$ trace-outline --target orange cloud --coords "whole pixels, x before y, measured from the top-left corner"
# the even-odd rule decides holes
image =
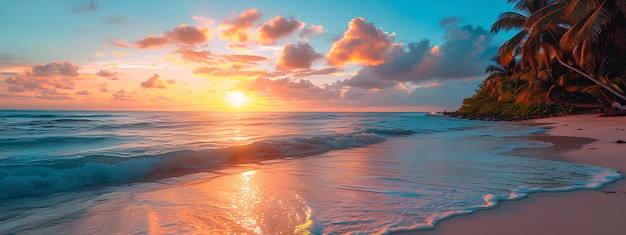
[[[324,56],[314,51],[314,48],[307,43],[303,43],[299,42],[299,43],[295,45],[290,43],[284,46],[283,51],[281,57],[277,60],[276,68],[281,70],[302,69],[306,69],[310,68],[313,63],[320,59]]]
[[[314,101],[336,99],[340,97],[341,91],[328,86],[324,87],[320,87],[313,84],[309,81],[303,79],[296,82],[292,81],[288,78],[273,80],[266,78],[259,78],[252,81],[245,81],[240,83],[235,86],[235,89],[244,91],[253,92],[258,96],[267,98],[271,100],[310,100]]]
[[[225,28],[225,29],[220,36],[225,39],[232,40],[239,43],[248,41],[250,37],[249,29],[250,29],[254,26],[252,25],[262,17],[262,13],[256,9],[251,9],[244,11],[235,18],[230,18],[225,20],[220,24],[220,28]]]
[[[174,28],[170,31],[165,31],[165,35],[172,41],[191,45],[201,43],[207,41],[209,38],[209,30],[204,28],[198,28],[193,26],[189,26],[184,24]]]
[[[272,19],[264,23],[257,31],[259,34],[259,40],[262,45],[276,45],[276,40],[282,37],[286,37],[293,33],[304,26],[304,23],[295,19],[293,16],[286,18],[283,16],[277,16]]]
[[[69,93],[58,92],[57,89],[64,90],[75,90],[75,80],[82,80],[78,73],[79,67],[68,62],[57,62],[55,61],[45,65],[32,65],[30,70],[28,70],[5,79],[4,84],[9,92],[16,93],[31,92],[32,97],[43,99],[56,99],[60,100],[65,99],[73,99],[67,94]]]
[[[230,68],[226,69],[215,67],[200,67],[193,70],[194,74],[199,75],[210,77],[217,77],[230,79],[235,80],[242,80],[253,79],[261,77],[274,77],[278,75],[264,70],[242,70]]]
[[[331,65],[343,65],[347,63],[352,63],[367,66],[372,66],[381,64],[385,62],[388,54],[387,52],[391,46],[393,40],[394,39],[380,28],[376,29],[372,23],[366,23],[364,19],[360,17],[353,19],[349,24],[349,29],[344,33],[344,37],[332,44],[331,49],[326,58],[327,63]]]
[[[129,53],[119,52],[115,51],[110,54],[114,57],[116,57],[121,58],[126,57],[130,55]]]
[[[108,38],[108,39],[112,46],[113,45],[118,47],[127,48],[128,46],[129,45],[125,42],[119,39],[113,38]]]
[[[147,36],[142,38],[135,43],[135,48],[140,49],[157,49],[162,48],[172,43],[182,44],[187,45],[193,45],[204,42],[208,40],[210,34],[208,29],[195,27],[196,26],[189,26],[184,24],[179,26],[178,26],[171,30],[166,31],[164,35],[157,36],[153,35]]]
[[[159,75],[155,73],[154,75],[147,80],[141,83],[141,87],[148,88],[155,88],[162,89],[167,88],[175,84],[177,82],[174,80],[170,80],[172,79],[166,80],[161,80]]]
[[[162,35],[160,36],[152,35],[141,38],[139,41],[138,40],[135,44],[135,48],[140,49],[158,49],[166,46],[171,43],[170,39]]]

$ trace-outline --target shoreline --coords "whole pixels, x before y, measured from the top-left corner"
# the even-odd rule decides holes
[[[626,233],[626,224],[622,218],[626,218],[626,180],[620,179],[597,190],[580,190],[565,192],[548,192],[534,193],[521,200],[501,201],[498,208],[477,211],[469,215],[456,216],[439,221],[434,229],[402,232],[392,234],[445,235],[454,234],[479,234],[488,235],[511,234],[531,234],[540,235],[559,234],[582,235],[592,234],[617,235]],[[537,119],[516,122],[520,125],[543,126],[547,131],[520,138],[524,138],[553,143],[551,147],[518,149],[502,154],[592,165],[610,168],[620,171],[622,175],[626,174],[626,144],[617,144],[618,140],[626,141],[626,117],[599,117],[595,115],[574,115],[568,116]]]

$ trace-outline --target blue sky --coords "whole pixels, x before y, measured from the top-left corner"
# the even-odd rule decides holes
[[[106,1],[102,0],[32,1],[0,1],[0,66],[0,108],[37,109],[160,109],[177,110],[235,110],[228,105],[228,92],[242,92],[250,102],[239,111],[374,111],[436,111],[457,109],[463,98],[469,97],[485,75],[480,73],[508,34],[492,35],[487,32],[499,14],[512,9],[505,1],[208,1]],[[249,27],[236,30],[249,36],[249,40],[241,40],[225,34],[228,29],[233,29],[236,21],[245,19],[246,11],[251,18]],[[150,35],[168,42],[141,47],[139,42],[148,43]],[[300,37],[310,28],[313,33],[305,37]],[[142,86],[146,82],[162,86]],[[354,43],[364,43],[362,47],[354,47]],[[62,73],[68,68],[74,73]]]

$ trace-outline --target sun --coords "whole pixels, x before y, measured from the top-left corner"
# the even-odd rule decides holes
[[[226,93],[227,97],[227,102],[233,107],[238,108],[243,106],[247,103],[248,99],[244,93],[239,91],[233,91],[235,92],[230,92]]]

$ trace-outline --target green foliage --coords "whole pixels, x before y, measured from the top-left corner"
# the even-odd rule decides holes
[[[494,33],[501,31],[520,30],[500,47],[499,53],[493,60],[495,64],[487,67],[486,71],[489,75],[479,87],[475,95],[463,101],[463,105],[456,113],[477,118],[502,119],[521,119],[591,112],[611,109],[611,103],[618,101],[623,102],[626,85],[626,39],[626,1],[604,0],[599,1],[583,0],[568,1],[518,0],[510,0],[517,12],[508,12],[501,14],[490,30]]]

